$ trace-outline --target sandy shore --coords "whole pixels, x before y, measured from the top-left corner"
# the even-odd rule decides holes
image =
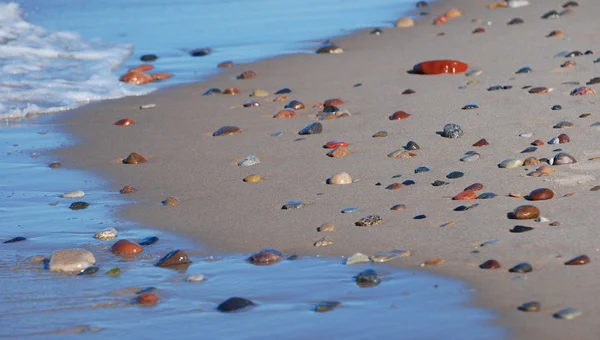
[[[370,35],[368,30],[333,40],[346,51],[339,55],[296,54],[238,66],[206,82],[177,87],[143,97],[128,98],[85,107],[58,117],[77,142],[76,146],[58,151],[65,166],[93,170],[112,179],[112,191],[131,184],[140,191],[127,197],[135,201],[120,214],[150,227],[164,228],[198,240],[213,250],[250,252],[270,246],[288,253],[338,255],[405,248],[414,255],[394,261],[400,267],[414,268],[427,259],[441,257],[446,263],[426,270],[466,280],[477,290],[478,304],[500,312],[500,323],[512,329],[514,339],[559,338],[594,339],[600,328],[595,320],[600,310],[593,298],[600,290],[594,279],[599,275],[596,219],[600,217],[592,187],[598,184],[600,162],[589,159],[600,155],[596,127],[589,127],[600,117],[594,109],[596,95],[570,96],[571,91],[598,75],[595,54],[572,58],[554,57],[563,50],[593,51],[600,41],[600,32],[595,24],[600,3],[582,0],[573,14],[552,20],[540,19],[543,14],[553,9],[560,11],[564,1],[539,2],[523,8],[486,9],[487,1],[447,1],[428,8],[436,16],[457,7],[464,15],[439,26],[431,25],[432,17],[422,18],[413,28],[384,28],[381,36]],[[573,165],[554,166],[557,172],[546,177],[526,176],[537,166],[503,169],[496,165],[507,158],[552,158],[560,148],[579,160]],[[286,102],[273,102],[273,96],[258,99],[260,108],[242,108],[252,90],[261,88],[271,93],[285,87],[293,89],[290,98],[302,101],[306,106],[295,119],[272,119]],[[456,59],[484,72],[478,76],[452,75],[426,76],[407,73],[416,63],[433,59]],[[530,203],[523,198],[508,197],[509,193],[528,194],[531,190],[544,187],[555,191],[554,199],[534,202],[548,222],[518,221],[506,217],[516,206]],[[298,131],[315,120],[317,111],[311,106],[330,98],[341,98],[352,116],[323,122],[323,133],[299,137]],[[493,192],[499,196],[490,200],[456,201],[450,199],[472,183],[484,184],[483,192]],[[334,138],[349,142],[350,156],[330,159],[323,145]],[[417,156],[407,159],[390,158],[386,155],[412,141],[418,142]],[[448,139],[436,134],[448,123],[460,124],[465,134],[459,139]],[[349,185],[327,185],[325,180],[341,170],[350,173],[356,181]],[[583,316],[571,321],[554,319],[551,315],[568,306],[582,310]],[[370,228],[354,227],[354,222],[371,213],[381,216],[385,224]],[[507,270],[521,261],[531,263],[534,271],[518,278]],[[148,157],[146,165],[125,165],[120,162],[132,151]],[[239,126],[244,133],[213,138],[212,133],[224,125]],[[242,94],[201,96],[208,88],[238,88]],[[516,308],[530,299],[541,302],[541,312],[523,313]],[[585,253],[593,260],[585,266],[564,266],[564,261]],[[299,210],[284,211],[280,207],[289,200],[301,200],[307,205]],[[501,270],[481,270],[478,265],[491,258],[501,262]],[[564,132],[572,139],[569,144],[549,145],[545,142]],[[251,167],[236,166],[247,155],[256,155],[262,163]],[[548,94],[531,94],[521,87],[532,85],[553,88]],[[411,179],[417,183],[397,190],[385,190],[389,184]],[[178,207],[165,207],[160,203],[170,195],[183,200]],[[392,121],[387,118],[399,109],[413,115],[405,120]],[[533,153],[521,154],[536,138],[546,143]],[[482,155],[475,163],[459,161],[468,150]],[[316,228],[324,223],[333,223],[338,229],[330,233],[317,233]],[[258,74],[256,78],[238,81],[235,76],[250,69]],[[131,117],[137,124],[126,127],[113,126],[114,121]],[[241,179],[255,172],[263,178],[259,183],[244,183]],[[324,236],[335,243],[326,247],[313,247],[313,243]],[[526,233],[508,232],[516,224],[536,228]],[[557,129],[553,126],[564,119],[575,124],[571,129]],[[552,30],[562,30],[569,38],[546,38]],[[449,180],[444,176],[453,171],[464,171],[465,177]],[[458,205],[480,204],[465,212],[453,211]],[[487,91],[493,85],[512,85],[509,90]],[[472,147],[481,137],[490,142],[488,147]],[[379,129],[389,132],[388,138],[372,138]],[[531,66],[533,73],[515,74],[520,67]],[[430,183],[440,179],[451,183],[437,188]],[[406,204],[406,211],[390,211],[395,204]],[[511,18],[523,18],[524,24],[507,25]],[[572,68],[559,67],[568,59],[578,63]],[[360,212],[340,214],[346,207],[357,207]],[[414,174],[418,166],[428,166],[430,172]],[[140,104],[157,104],[153,109],[139,110]],[[501,241],[484,247],[478,246],[489,239]],[[461,110],[466,104],[477,104],[479,109]],[[484,33],[471,34],[478,27],[486,28]],[[533,137],[518,137],[521,132],[531,132]],[[417,93],[401,95],[408,87]],[[578,118],[582,113],[592,113],[590,118]],[[553,105],[561,105],[563,110],[550,110]],[[455,225],[439,227],[452,220]],[[412,219],[423,213],[426,219]]]

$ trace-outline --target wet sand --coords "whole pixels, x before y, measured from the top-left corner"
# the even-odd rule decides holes
[[[593,299],[600,291],[593,281],[598,272],[595,222],[600,214],[590,188],[598,184],[597,176],[600,162],[588,159],[600,155],[600,149],[595,145],[597,129],[589,126],[599,118],[593,107],[595,95],[569,96],[577,86],[565,82],[586,82],[597,75],[596,54],[573,58],[555,57],[560,51],[593,50],[600,38],[594,23],[599,4],[583,0],[573,14],[549,21],[539,18],[551,9],[562,10],[563,0],[517,8],[487,9],[481,1],[447,1],[427,9],[435,16],[457,7],[464,15],[439,26],[431,25],[433,17],[422,18],[413,28],[384,28],[382,36],[369,35],[370,29],[333,40],[346,51],[340,55],[291,55],[238,66],[206,82],[172,88],[149,95],[88,106],[58,117],[79,145],[58,151],[64,166],[92,170],[111,178],[114,191],[130,184],[140,191],[129,196],[136,204],[127,205],[120,215],[148,226],[170,230],[198,240],[214,251],[252,252],[270,246],[287,253],[337,255],[405,248],[413,255],[390,263],[411,269],[428,259],[441,256],[446,263],[426,270],[466,280],[477,290],[478,303],[501,313],[500,324],[510,327],[513,339],[550,338],[593,338],[599,329],[594,316],[600,312]],[[558,172],[546,177],[526,176],[537,167],[501,169],[496,165],[507,158],[552,157],[559,148],[575,157],[579,163],[554,167]],[[257,87],[271,93],[286,86],[293,90],[289,98],[301,100],[306,106],[295,119],[272,119],[284,104],[260,97],[258,109],[241,107]],[[484,72],[478,76],[452,75],[426,76],[407,73],[416,63],[433,59],[456,59]],[[341,98],[352,116],[324,122],[322,134],[299,136],[298,131],[316,119],[313,105],[330,98]],[[517,221],[506,217],[517,206],[530,203],[523,198],[508,197],[509,193],[527,194],[540,186],[555,190],[554,199],[532,203],[549,222]],[[463,202],[450,199],[477,181],[498,198]],[[329,158],[323,145],[334,138],[349,142],[349,157]],[[565,132],[572,140],[567,144],[540,146],[535,153],[519,154],[537,138],[545,142]],[[420,145],[416,158],[396,159],[385,156],[412,140]],[[582,310],[584,316],[572,321],[554,319],[551,315],[568,305]],[[448,139],[436,134],[448,123],[460,124],[465,133],[460,139]],[[326,185],[327,178],[340,171],[350,172],[356,182],[349,185]],[[385,224],[370,228],[353,226],[361,217],[380,214]],[[212,133],[225,124],[243,128],[243,134],[213,138]],[[568,267],[562,263],[579,254],[587,254],[593,261],[585,266]],[[518,278],[507,269],[526,260],[535,270]],[[132,151],[148,157],[147,164],[125,165],[120,162]],[[242,94],[201,96],[208,88],[239,88]],[[541,312],[523,313],[516,308],[530,299],[541,302]],[[262,163],[251,167],[240,167],[236,164],[249,154],[259,157]],[[281,210],[281,206],[292,199],[309,203],[299,210]],[[500,270],[482,270],[477,266],[492,258],[503,264]],[[458,161],[465,152],[473,150],[481,154],[480,160],[471,163]],[[554,88],[552,92],[536,95],[521,87],[530,85]],[[408,120],[390,121],[388,117],[399,109],[413,114]],[[387,185],[409,179],[417,183],[397,190],[384,190]],[[170,195],[183,200],[177,207],[163,207],[160,202]],[[315,229],[324,223],[335,224],[337,231],[319,234]],[[238,81],[235,77],[247,69],[258,73],[256,78]],[[135,120],[134,126],[119,127],[112,124],[123,117]],[[263,177],[259,183],[245,183],[241,180],[254,172]],[[335,243],[326,247],[313,247],[313,243],[324,236]],[[509,233],[516,224],[536,228],[526,233]],[[476,203],[480,206],[463,212],[453,211],[458,205]],[[565,130],[552,127],[564,119],[576,125]],[[569,38],[546,38],[552,30],[562,30]],[[449,180],[444,176],[453,171],[465,172],[464,178]],[[481,137],[490,141],[488,147],[472,147]],[[487,91],[493,85],[512,85],[509,90]],[[522,25],[505,25],[516,16],[525,20]],[[390,136],[373,139],[372,134],[385,129]],[[354,214],[340,214],[347,206],[360,209]],[[515,74],[523,66],[531,66],[533,73]],[[451,184],[435,188],[430,184],[438,179]],[[405,211],[390,211],[394,204],[406,204]],[[576,67],[560,68],[566,60],[576,61]],[[414,174],[418,166],[428,166],[432,171]],[[466,104],[478,104],[478,110],[460,110]],[[497,239],[501,241],[481,248],[480,243]],[[417,91],[413,95],[401,95],[407,87]],[[139,105],[156,104],[156,108],[140,110]],[[532,137],[518,137],[521,132],[532,132]],[[470,33],[481,26],[486,33]],[[478,18],[493,25],[471,22]],[[550,110],[553,105],[562,105],[562,110]],[[452,220],[456,225],[439,227]],[[577,118],[588,111],[590,118]],[[423,213],[426,219],[412,219]],[[480,83],[466,86],[473,79]],[[548,226],[556,220],[560,226]]]

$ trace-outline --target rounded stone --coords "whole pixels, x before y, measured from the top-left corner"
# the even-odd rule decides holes
[[[82,210],[86,209],[89,205],[89,203],[85,202],[74,202],[68,207],[72,210]]]
[[[128,185],[124,187],[120,190],[121,195],[122,194],[129,194],[134,193],[138,190],[130,185]]]
[[[358,286],[362,288],[371,287],[373,287],[379,285],[381,281],[381,279],[377,273],[372,269],[368,269],[361,272],[355,277],[355,281]]]
[[[414,20],[408,17],[405,17],[398,19],[395,24],[395,27],[401,28],[405,28],[414,26],[415,25]]]
[[[342,172],[334,175],[326,182],[329,184],[351,184],[353,180],[351,176],[347,173],[346,172]]]
[[[528,66],[526,67],[524,67],[516,71],[516,74],[530,73],[533,72],[532,68]]]
[[[105,241],[111,240],[115,239],[118,235],[118,231],[114,228],[110,228],[99,232],[94,235],[94,238]]]
[[[337,301],[322,301],[324,302],[319,302],[315,307],[315,311],[318,312],[327,312],[332,310],[336,308],[341,305],[341,303]]]
[[[265,97],[269,95],[270,94],[266,91],[261,89],[256,89],[249,95],[252,97]]]
[[[248,309],[256,305],[255,303],[247,299],[239,297],[231,297],[217,306],[217,310],[221,312],[226,312],[224,313],[231,312],[240,311]]]
[[[569,307],[561,310],[554,314],[553,313],[553,317],[558,318],[556,319],[570,320],[574,319],[584,314],[580,310],[570,307]]]
[[[350,154],[347,148],[342,146],[339,146],[332,150],[327,154],[330,157],[334,157],[332,158],[338,157],[342,157],[346,156]]]
[[[563,152],[559,152],[561,153],[556,154],[553,159],[553,165],[563,165],[577,163],[576,159],[572,156],[569,154]]]
[[[432,61],[427,61],[416,64],[413,68],[413,72],[417,74],[431,75],[440,74],[454,74],[466,72],[468,68],[468,64],[455,60],[430,60]]]
[[[446,124],[443,129],[442,136],[448,138],[458,138],[462,136],[463,135],[463,131],[461,127],[460,126],[456,124],[450,123],[451,124]]]
[[[186,281],[191,282],[195,282],[193,283],[205,281],[205,276],[201,274],[194,274],[196,275],[191,275],[186,278]]]
[[[243,179],[244,182],[253,183],[260,182],[261,178],[259,175],[255,174],[251,174]]]
[[[520,307],[519,305],[518,309],[525,312],[536,312],[540,310],[541,309],[541,305],[539,302],[535,301],[524,302]]]
[[[281,209],[286,210],[298,209],[303,207],[304,205],[302,201],[298,201],[294,200],[295,201],[289,201],[284,204]]]
[[[483,189],[485,187],[480,183],[475,183],[471,185],[470,185],[463,190],[466,191],[471,190],[474,191],[478,191]]]
[[[147,55],[142,55],[140,58],[141,61],[148,62],[154,61],[158,59],[158,58],[159,57],[154,54],[145,54]]]
[[[61,163],[59,162],[54,162],[48,165],[50,166],[48,167],[53,168],[59,168],[61,167]]]
[[[240,93],[240,90],[236,88],[226,88],[222,93],[222,94],[227,95],[235,95]]]
[[[127,126],[135,124],[136,123],[132,120],[127,118],[119,120],[118,121],[114,123],[114,125],[119,126]]]
[[[535,229],[532,227],[519,225],[517,225],[512,228],[512,229],[508,230],[512,233],[522,233],[530,231]]]
[[[168,197],[160,203],[165,206],[176,206],[180,204],[181,202],[178,198],[172,196]]]
[[[230,68],[234,66],[234,62],[232,61],[223,61],[216,66],[219,68]]]
[[[488,146],[489,144],[486,139],[480,139],[480,140],[473,144],[473,146],[477,147],[481,147]]]
[[[198,48],[196,49],[190,50],[188,53],[193,57],[199,57],[208,55],[212,53],[212,49],[210,48]]]
[[[170,252],[161,258],[154,266],[161,267],[172,267],[183,266],[191,264],[192,262],[184,251],[177,249],[179,250],[174,250]]]
[[[364,227],[370,227],[379,225],[383,224],[383,222],[382,218],[378,215],[368,215],[368,216],[361,218],[359,221],[355,222],[356,227],[357,226]]]
[[[366,255],[359,252],[357,253],[356,253],[347,258],[344,262],[344,264],[349,265],[355,264],[358,263],[370,262],[370,258]]]
[[[386,137],[388,136],[388,132],[386,131],[379,131],[372,136],[374,138],[379,138]]]
[[[327,44],[323,46],[316,51],[317,54],[339,54],[343,53],[343,49],[334,44]]]
[[[280,261],[283,255],[280,251],[272,248],[266,248],[256,253],[251,255],[248,259],[249,262],[256,265],[269,265],[274,264]]]
[[[213,136],[227,136],[241,133],[243,130],[236,126],[223,126],[216,130],[213,134]]]
[[[142,164],[147,162],[146,158],[135,152],[131,152],[123,161],[123,164]]]
[[[117,241],[111,248],[111,252],[115,254],[122,255],[135,255],[142,252],[143,248],[136,243],[130,241],[125,239],[124,239]]]
[[[477,193],[474,191],[470,190],[466,190],[458,194],[451,199],[455,200],[473,200],[477,198]]]
[[[518,159],[511,158],[507,159],[498,164],[498,167],[501,168],[517,168],[522,166],[523,164],[523,162],[519,159]]]
[[[509,269],[509,272],[514,273],[528,273],[532,271],[533,271],[533,269],[531,265],[529,263],[523,262],[524,263],[520,263]]]
[[[409,118],[412,115],[403,111],[398,111],[389,117],[390,120],[401,120]]]
[[[95,264],[96,260],[93,254],[87,250],[79,249],[68,249],[66,250],[59,250],[52,253],[49,263],[49,270],[57,272],[80,272],[90,266]]]
[[[73,190],[75,191],[68,192],[59,196],[62,198],[81,198],[85,196],[85,194],[83,190]]]
[[[534,206],[530,205],[522,205],[517,207],[516,207],[513,212],[513,218],[519,220],[530,219],[534,219],[539,217],[540,216],[540,212],[538,208]]]
[[[159,241],[159,238],[155,236],[149,236],[151,237],[146,237],[142,239],[137,243],[142,246],[146,246],[151,245]]]
[[[313,246],[318,247],[332,245],[333,243],[333,241],[327,238],[322,238],[313,243]]]
[[[311,123],[301,130],[300,130],[298,134],[303,135],[318,134],[322,132],[323,128],[322,124],[318,122],[315,122]]]
[[[396,211],[406,210],[407,209],[406,205],[402,204],[398,204],[393,206],[389,209],[391,210]]]
[[[544,200],[548,200],[553,198],[555,193],[551,190],[546,188],[538,188],[540,189],[533,190],[526,199],[533,201]]]
[[[94,274],[98,272],[100,268],[97,266],[89,266],[77,274],[79,276],[93,275]]]
[[[497,269],[501,268],[501,266],[499,262],[495,260],[491,259],[483,263],[479,266],[481,269]]]
[[[568,266],[577,265],[584,265],[590,263],[591,259],[586,255],[580,255],[566,262],[565,261],[565,265],[570,265]]]
[[[464,173],[458,171],[454,171],[450,173],[446,176],[449,179],[455,179],[460,178],[464,176]]]
[[[238,166],[244,166],[246,167],[255,165],[260,163],[260,162],[259,158],[253,155],[247,155],[243,160],[238,163]]]
[[[239,76],[238,74],[237,79],[249,79],[254,78],[258,75],[253,71],[243,71]]]
[[[336,229],[335,225],[329,223],[325,223],[323,224],[317,228],[317,231],[320,232],[331,232],[336,230]]]
[[[298,116],[299,115],[296,110],[288,108],[280,111],[272,117],[277,119],[290,118],[294,118]]]
[[[159,300],[159,295],[154,292],[143,292],[139,294],[135,297],[135,302],[139,304],[144,305],[150,306],[151,305],[157,304]]]

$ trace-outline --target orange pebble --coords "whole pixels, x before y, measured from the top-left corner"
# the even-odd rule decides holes
[[[131,84],[138,85],[142,85],[147,84],[153,81],[152,77],[149,75],[145,73],[137,71],[129,71],[120,78],[120,82],[125,82]]]
[[[153,81],[161,80],[171,78],[172,76],[171,74],[167,73],[156,73],[158,74],[154,74],[150,77],[152,77]]]
[[[114,123],[114,125],[121,126],[126,126],[135,124],[135,122],[133,120],[126,118],[119,120],[118,121]]]
[[[150,292],[146,292],[139,294],[136,299],[136,302],[143,305],[151,305],[156,304],[159,300],[159,298],[157,294]]]
[[[135,243],[128,240],[123,239],[116,242],[111,248],[111,252],[121,255],[134,255],[142,252],[142,247]]]
[[[440,16],[434,20],[434,24],[436,25],[445,24],[447,22],[448,18],[445,16]]]
[[[341,99],[337,98],[333,98],[325,101],[323,105],[328,106],[336,106],[340,105],[344,103]]]
[[[453,200],[472,200],[477,198],[477,195],[475,191],[471,190],[466,190],[453,197]]]
[[[148,64],[143,64],[145,65],[142,65],[129,69],[127,73],[132,72],[144,72],[152,70],[154,68],[152,65]]]

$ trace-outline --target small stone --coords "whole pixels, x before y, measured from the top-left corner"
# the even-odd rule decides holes
[[[494,244],[501,242],[500,240],[495,239],[493,240],[489,240],[482,243],[479,245],[482,247]]]
[[[398,149],[389,154],[387,156],[391,158],[399,158],[403,159],[410,158],[417,156],[417,154],[412,152],[404,151],[402,149]]]
[[[165,268],[171,267],[184,266],[188,265],[192,263],[188,256],[183,250],[178,249],[170,252],[160,259],[154,266]]]
[[[550,108],[553,110],[562,110],[562,106],[560,105],[554,105]]]
[[[139,154],[135,152],[131,152],[127,157],[127,158],[122,161],[124,165],[125,164],[142,164],[147,162],[147,161],[144,157]]]
[[[600,191],[600,186],[595,186],[591,188],[590,191]]]
[[[577,7],[580,5],[575,1],[569,1],[562,5],[564,6],[561,7],[566,8],[572,8]]]
[[[464,172],[454,171],[450,173],[446,176],[449,179],[456,179],[460,178],[464,176]]]
[[[526,67],[524,67],[516,71],[516,74],[530,73],[533,72],[532,68],[528,66]]]
[[[553,313],[553,317],[558,318],[556,319],[570,320],[574,319],[584,314],[579,310],[571,307],[568,307],[561,310],[554,314]]]
[[[142,55],[140,58],[141,61],[148,62],[154,61],[158,59],[158,58],[159,57],[154,54],[145,54],[147,55]]]
[[[413,185],[417,183],[416,182],[412,180],[406,180],[401,183],[405,186]]]
[[[537,147],[533,146],[530,146],[528,147],[522,151],[520,152],[523,153],[529,153],[537,151]]]
[[[100,268],[97,266],[89,266],[77,274],[79,276],[83,276],[92,275],[99,271]]]
[[[152,236],[141,239],[138,243],[138,244],[142,246],[146,246],[151,245],[159,241],[159,238],[155,236]]]
[[[589,257],[586,255],[580,255],[566,262],[565,261],[565,265],[573,266],[574,265],[583,265],[587,264],[591,261]]]
[[[71,204],[69,208],[72,210],[81,210],[86,209],[89,205],[89,203],[85,202],[75,202]]]
[[[349,152],[347,148],[342,146],[339,146],[328,153],[327,155],[330,157],[336,158],[337,157],[343,157],[349,155]]]
[[[94,238],[105,241],[111,240],[115,239],[118,235],[118,231],[114,228],[109,228],[94,234]]]
[[[544,142],[538,139],[538,140],[533,141],[531,144],[535,146],[540,146],[544,145]]]
[[[254,78],[258,75],[253,71],[245,71],[236,77],[238,78],[236,79],[249,79]]]
[[[553,37],[560,38],[565,37],[565,34],[562,32],[558,30],[553,30],[555,31],[551,31],[546,37]]]
[[[534,87],[530,89],[529,90],[528,92],[532,94],[545,94],[549,92],[550,90],[549,88],[545,87]]]
[[[513,212],[513,218],[516,219],[520,220],[527,219],[534,219],[540,216],[540,212],[538,208],[534,206],[530,205],[521,205],[516,208]]]
[[[472,77],[481,75],[483,73],[482,71],[477,69],[473,69],[466,73],[467,78],[468,77]]]
[[[437,186],[435,187],[439,186],[448,185],[449,183],[449,182],[438,180],[437,180],[432,183],[432,186]]]
[[[180,204],[181,202],[178,198],[172,196],[168,197],[160,203],[165,206],[176,206]]]
[[[425,1],[419,1],[416,3],[416,7],[419,8],[424,8],[428,7],[428,3]]]
[[[114,125],[121,126],[127,126],[135,124],[136,123],[132,120],[127,118],[119,120],[118,121],[114,123]]]
[[[425,219],[426,217],[427,216],[422,214],[420,215],[414,216],[413,219],[418,220]]]
[[[371,287],[373,287],[379,285],[381,281],[381,279],[377,273],[372,269],[368,269],[361,272],[355,277],[355,281],[358,286],[362,288]]]
[[[480,157],[480,154],[476,152],[472,151],[470,151],[468,152],[460,158],[460,161],[465,162],[473,162],[477,161]]]
[[[415,174],[428,172],[431,170],[428,167],[422,166],[421,167],[417,167],[414,171]]]
[[[348,207],[350,208],[346,208],[341,211],[341,213],[345,214],[349,213],[353,213],[358,211],[358,209],[353,207]]]
[[[193,57],[199,57],[208,55],[212,53],[212,49],[210,48],[197,48],[199,49],[194,49],[189,51],[188,53]]]
[[[15,237],[13,238],[3,242],[3,244],[7,244],[21,242],[27,240],[25,237]]]
[[[219,68],[230,68],[234,66],[234,62],[232,61],[223,61],[216,66]]]
[[[519,136],[522,137],[527,138],[532,137],[533,134],[530,132],[522,132],[524,133],[520,133]]]
[[[557,11],[553,10],[550,11],[544,14],[541,18],[544,19],[555,19],[560,17],[559,13]]]
[[[120,190],[121,195],[122,194],[129,194],[134,193],[138,190],[130,185],[128,185],[124,187]]]
[[[351,265],[353,264],[366,262],[370,262],[370,258],[366,255],[358,252],[347,258],[344,263],[347,265]]]
[[[253,155],[247,155],[243,160],[238,163],[238,166],[244,166],[246,167],[255,165],[260,163],[260,162],[259,158]]]
[[[420,148],[420,147],[417,143],[413,141],[409,141],[405,147],[403,148],[406,150],[412,150],[410,151],[419,150]]]
[[[61,167],[61,163],[57,162],[54,162],[50,164],[49,167],[52,168],[59,168]]]
[[[534,220],[534,221],[540,223],[547,222],[550,220],[542,216],[539,216],[539,217]]]
[[[120,274],[121,272],[120,268],[116,267],[114,268],[112,268],[104,273],[107,275],[115,276]]]
[[[226,312],[224,313],[231,312],[240,311],[248,309],[256,305],[255,303],[247,299],[239,297],[232,297],[223,302],[217,306],[217,310],[221,312]]]
[[[318,227],[317,230],[319,232],[331,232],[336,230],[336,229],[335,225],[329,223],[325,223]]]
[[[405,17],[398,19],[395,24],[395,27],[400,28],[404,28],[413,27],[415,24],[413,20],[409,17]]]
[[[572,91],[571,94],[573,96],[577,96],[594,94],[597,92],[592,88],[586,86],[582,86]]]
[[[566,153],[562,152],[557,154],[556,154],[553,159],[553,165],[563,165],[577,163],[577,162],[574,157]]]
[[[403,91],[402,94],[405,95],[415,94],[417,92],[412,89],[407,89]]]
[[[157,304],[159,300],[159,295],[154,292],[142,292],[138,294],[134,300],[134,302],[141,305],[150,306]]]
[[[243,105],[243,107],[260,107],[260,103],[254,100],[246,102]]]
[[[557,221],[550,223],[549,226],[558,226],[561,224]]]
[[[483,189],[485,187],[480,183],[475,183],[465,188],[464,191],[472,190],[473,191],[478,191]]]
[[[339,54],[343,53],[343,49],[334,44],[326,44],[326,45],[320,48],[315,52],[318,54]]]
[[[252,175],[249,175],[243,179],[243,182],[252,183],[260,182],[261,181],[261,177],[259,175],[255,174],[250,174]]]
[[[574,127],[574,124],[571,122],[566,121],[562,121],[558,123],[553,127],[557,129],[568,128]]]
[[[278,112],[278,113],[273,116],[273,118],[279,119],[290,118],[294,118],[300,115],[293,109],[285,109]]]
[[[406,186],[400,183],[393,183],[389,185],[384,189],[389,190],[398,190]]]
[[[251,255],[248,259],[249,262],[256,265],[269,265],[274,264],[280,261],[283,255],[281,252],[273,248],[266,248],[256,253]]]
[[[539,302],[535,301],[524,302],[520,307],[519,305],[518,309],[525,312],[536,312],[540,310],[541,309],[541,305]]]
[[[384,263],[401,256],[399,254],[392,252],[382,251],[378,251],[380,252],[375,252],[370,258],[372,262],[377,263]]]
[[[498,261],[492,259],[482,263],[479,267],[482,269],[497,269],[501,268],[501,266]]]
[[[327,183],[330,184],[336,184],[334,185],[341,184],[350,184],[353,182],[352,178],[349,174],[345,172],[341,172],[334,175],[330,178],[328,179]]]
[[[211,88],[209,89],[203,93],[203,96],[205,96],[209,95],[222,93],[222,91],[220,89],[216,88]]]
[[[479,107],[478,105],[474,104],[468,104],[464,106],[463,105],[462,110],[467,110],[478,109]]]
[[[234,126],[224,126],[216,130],[213,134],[213,136],[227,136],[241,133],[243,130],[238,127]]]
[[[195,283],[205,281],[205,276],[201,274],[194,274],[196,275],[191,275],[186,278],[187,283],[188,282],[192,282]]]
[[[374,138],[378,138],[387,137],[388,135],[389,134],[385,131],[379,131],[372,136]]]
[[[402,204],[397,204],[390,208],[390,210],[398,211],[402,210],[406,210],[407,209],[406,205]]]
[[[452,124],[446,124],[443,129],[442,136],[448,138],[458,138],[462,136],[463,135],[463,131],[461,127],[459,125],[450,123]]]
[[[456,200],[473,200],[477,198],[477,193],[474,191],[470,190],[466,190],[458,194],[451,199]]]
[[[573,67],[577,65],[575,61],[567,60],[569,61],[567,61],[560,65],[560,67],[564,68],[568,68]]]
[[[333,149],[338,147],[340,146],[347,147],[348,145],[348,143],[344,141],[340,140],[334,140],[327,142],[324,147],[329,149]]]
[[[298,134],[300,135],[304,135],[317,134],[321,133],[323,128],[322,124],[318,122],[313,122],[311,123],[301,130],[300,130]]]
[[[49,270],[57,272],[79,272],[90,266],[95,264],[96,260],[93,254],[87,250],[79,249],[68,249],[66,250],[57,250],[52,253],[49,263]]]
[[[544,200],[552,199],[554,197],[554,193],[552,190],[545,188],[538,188],[540,189],[533,190],[526,198],[531,201]]]
[[[319,302],[315,307],[315,311],[318,312],[327,312],[332,310],[336,308],[341,305],[341,303],[337,301],[322,301],[324,302]]]
[[[520,263],[509,269],[509,272],[514,273],[528,273],[532,271],[533,271],[533,269],[531,265],[525,262],[521,263]]]
[[[389,117],[390,120],[401,120],[409,118],[412,115],[403,111],[398,111]]]
[[[524,164],[523,163],[520,159],[516,159],[510,158],[508,159],[507,159],[498,164],[498,167],[501,168],[515,168],[520,167]]]
[[[360,219],[359,221],[355,222],[356,227],[357,226],[366,227],[370,227],[379,225],[383,224],[383,221],[381,217],[377,215],[370,215]]]
[[[284,204],[281,209],[285,210],[298,209],[303,207],[304,205],[302,201],[297,201],[293,200],[295,201],[289,201]]]
[[[473,144],[473,146],[478,147],[488,146],[489,144],[486,139],[480,139],[480,140]]]
[[[477,196],[477,199],[491,199],[497,197],[497,194],[496,194],[492,192],[486,192]]]
[[[427,260],[420,264],[420,267],[431,266],[435,266],[443,264],[445,261],[444,259],[440,258],[435,258]]]
[[[322,238],[318,240],[313,244],[315,247],[324,246],[332,245],[333,243],[333,241],[327,238]]]
[[[473,30],[472,34],[477,34],[486,32],[485,31],[485,29],[483,28],[475,28],[477,29]]]
[[[142,247],[135,243],[125,239],[124,239],[117,241],[111,248],[111,252],[118,255],[133,255],[141,253],[143,249]]]
[[[515,225],[512,229],[508,230],[512,233],[521,233],[530,231],[534,229],[533,227],[518,225],[516,227]]]
[[[300,110],[305,108],[305,105],[301,102],[297,100],[291,100],[284,108],[296,110]]]

